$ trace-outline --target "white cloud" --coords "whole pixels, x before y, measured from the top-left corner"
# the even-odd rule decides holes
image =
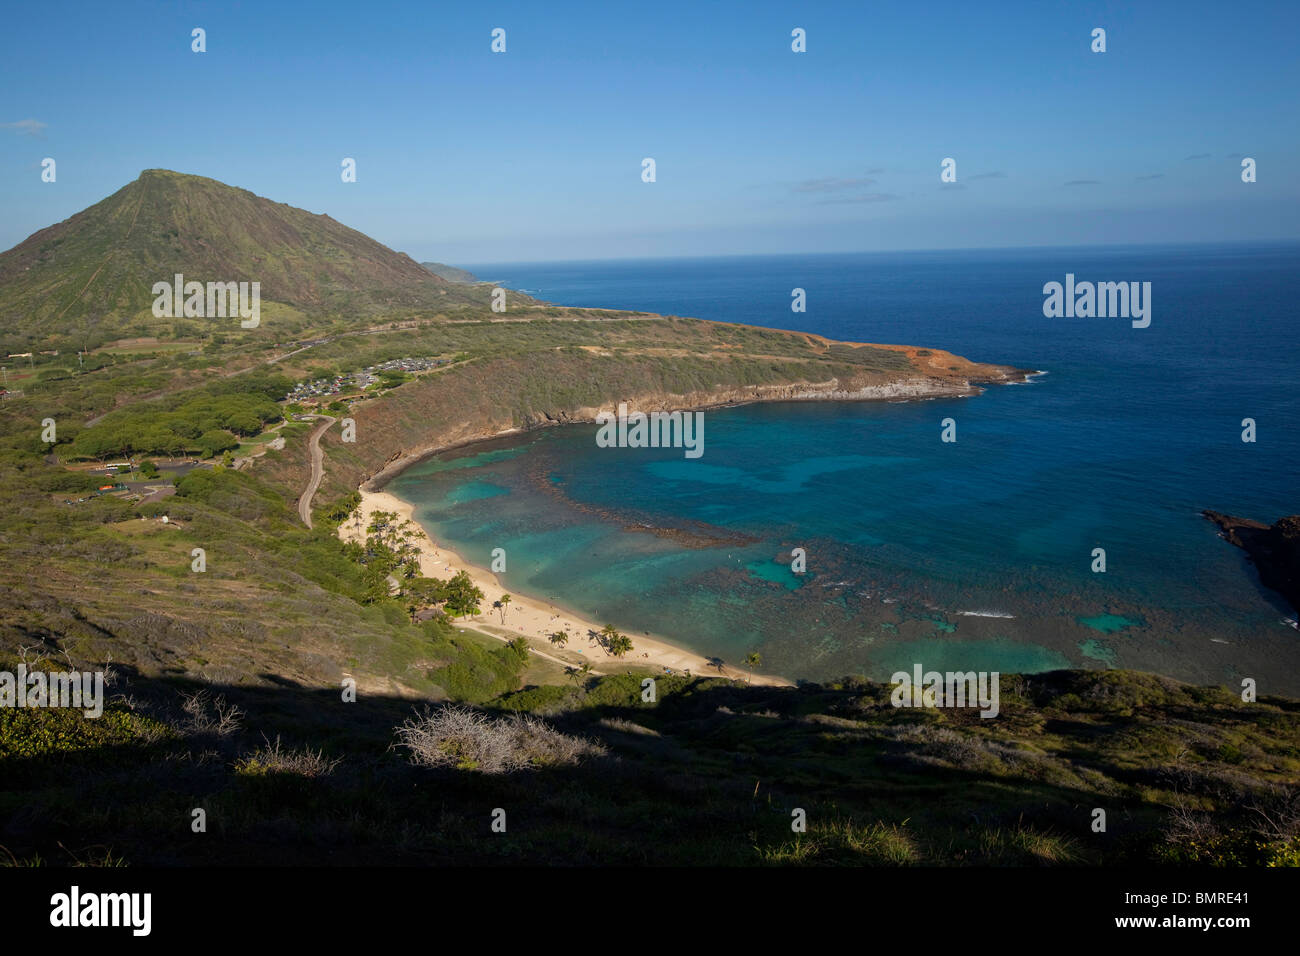
[[[9,123],[0,123],[0,128],[12,129],[19,135],[23,135],[35,137],[42,137],[44,130],[48,127],[46,123],[33,119],[27,119]]]

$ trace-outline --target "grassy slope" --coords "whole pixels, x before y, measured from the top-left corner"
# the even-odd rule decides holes
[[[551,764],[512,774],[414,767],[394,741],[394,729],[413,712],[409,701],[367,694],[346,705],[335,691],[292,686],[207,688],[244,712],[233,733],[215,732],[216,699],[187,713],[182,702],[194,685],[123,674],[114,687],[121,700],[97,723],[68,712],[0,712],[0,765],[7,785],[0,798],[0,846],[20,862],[441,864],[496,863],[995,865],[1135,863],[1295,864],[1300,858],[1292,796],[1300,767],[1300,719],[1295,702],[1272,700],[1246,706],[1225,693],[1128,673],[1055,673],[1007,683],[1002,716],[993,722],[957,713],[902,711],[888,705],[888,688],[864,683],[795,689],[750,688],[714,679],[661,679],[656,704],[641,703],[637,678],[607,677],[562,692],[507,695],[502,708],[526,708],[547,699],[548,722],[568,735],[600,741],[607,752],[577,765]],[[206,809],[209,832],[198,836],[187,829],[195,806]],[[508,812],[507,834],[489,832],[489,813],[497,806]],[[1092,832],[1093,808],[1108,812],[1106,833]],[[794,809],[807,812],[807,833],[791,832]]]

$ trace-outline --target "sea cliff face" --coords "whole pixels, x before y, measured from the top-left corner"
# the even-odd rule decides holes
[[[598,412],[611,410],[616,402],[626,402],[629,408],[646,412],[665,412],[706,409],[758,402],[816,401],[890,401],[971,396],[981,393],[979,384],[1023,382],[1030,372],[999,366],[971,366],[975,374],[968,378],[916,375],[868,384],[834,378],[824,382],[739,386],[719,386],[682,393],[655,391],[611,396],[607,402],[564,409],[539,410],[526,416],[523,423],[481,422],[464,421],[439,434],[430,434],[426,442],[393,450],[377,471],[363,479],[366,490],[378,490],[390,479],[415,462],[443,450],[541,427],[594,421]]]
[[[1283,595],[1300,615],[1300,515],[1284,517],[1271,526],[1257,521],[1206,510],[1202,514],[1221,529],[1221,536],[1246,552],[1258,571],[1261,583]]]

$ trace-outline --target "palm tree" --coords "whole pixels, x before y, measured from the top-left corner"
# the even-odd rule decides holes
[[[600,632],[599,637],[600,643],[607,648],[612,640],[618,637],[619,633],[615,627],[611,624],[606,624]]]
[[[751,652],[745,657],[745,662],[750,670],[750,679],[752,683],[752,674],[753,670],[760,666],[762,662],[761,655],[757,652]]]
[[[549,640],[553,645],[560,646],[564,646],[568,640],[568,634],[563,631],[556,631],[547,636]]]
[[[590,674],[592,669],[590,663],[584,661],[579,668],[572,667],[566,668],[566,675],[577,683],[584,681]]]
[[[510,594],[507,593],[502,595],[500,599],[496,603],[496,605],[500,611],[502,623],[504,624],[504,619],[506,608],[510,604],[512,599]]]

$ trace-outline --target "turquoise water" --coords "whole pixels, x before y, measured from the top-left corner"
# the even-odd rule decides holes
[[[1122,631],[1128,628],[1141,626],[1143,621],[1136,619],[1131,620],[1120,615],[1110,614],[1102,614],[1094,617],[1081,617],[1077,619],[1078,623],[1098,631],[1104,634],[1111,634]]]
[[[1105,642],[1094,639],[1089,639],[1079,643],[1079,650],[1084,657],[1102,662],[1109,666],[1114,666],[1117,658],[1116,650]]]
[[[1295,245],[1181,249],[1079,250],[584,264],[582,284],[565,288],[566,266],[475,267],[556,301],[797,327],[844,339],[938,346],[977,359],[1049,371],[1028,385],[993,388],[974,398],[906,403],[791,403],[707,411],[704,456],[687,460],[680,450],[598,448],[595,425],[564,426],[420,462],[392,482],[389,490],[415,503],[419,520],[476,563],[487,565],[493,547],[507,550],[507,584],[636,633],[652,632],[733,663],[758,649],[769,671],[811,680],[858,673],[880,678],[911,666],[1028,672],[1061,667],[1133,667],[1200,682],[1234,684],[1249,675],[1271,690],[1300,694],[1300,633],[1283,623],[1295,613],[1261,585],[1240,551],[1220,540],[1198,511],[1207,508],[1268,520],[1299,511],[1296,368],[1300,368],[1300,259]],[[1153,323],[1147,330],[1104,320],[1049,321],[1041,316],[1041,285],[1066,273],[1153,281]],[[796,316],[772,308],[773,297],[795,285],[816,289],[834,309]],[[1240,442],[1240,420],[1248,414],[1259,422],[1259,443]],[[940,442],[940,420],[957,419],[958,442]],[[1106,549],[1106,573],[1090,570],[1095,547]],[[807,553],[804,574],[790,568],[795,547]]]
[[[793,560],[789,563],[772,559],[753,561],[745,566],[755,580],[777,583],[790,590],[796,590],[803,585],[806,579],[805,572],[793,570]]]
[[[485,481],[470,481],[458,486],[448,493],[446,501],[450,504],[458,504],[466,502],[477,501],[511,493],[508,488]]]

